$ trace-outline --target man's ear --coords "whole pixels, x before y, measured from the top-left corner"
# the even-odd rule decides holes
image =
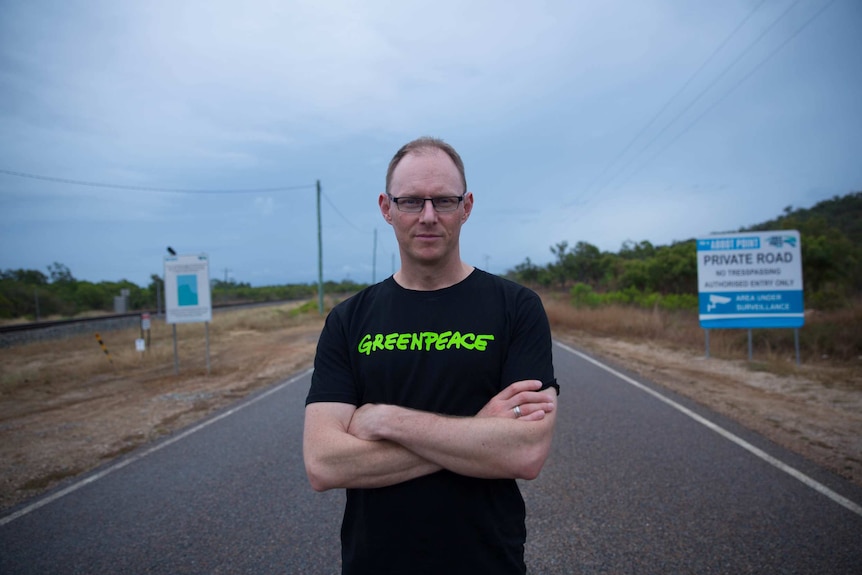
[[[386,221],[391,224],[392,220],[390,211],[391,209],[391,202],[388,197],[385,193],[381,193],[378,199],[378,203],[381,213]]]
[[[472,211],[474,200],[472,192],[466,192],[463,201],[464,205],[464,214],[462,218],[462,223],[466,222],[470,215]]]

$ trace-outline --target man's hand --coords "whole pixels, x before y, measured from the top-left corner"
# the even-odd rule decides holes
[[[540,421],[556,407],[551,389],[540,391],[543,382],[536,380],[523,380],[511,384],[495,396],[477,413],[476,417],[494,417],[513,418],[525,421]],[[517,406],[520,416],[514,411]]]
[[[350,421],[347,432],[357,438],[369,441],[375,441],[383,439],[381,432],[381,426],[385,424],[387,420],[386,412],[389,406],[385,404],[366,404],[356,409]]]

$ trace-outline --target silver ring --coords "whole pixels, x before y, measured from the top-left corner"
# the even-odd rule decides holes
[[[518,405],[513,408],[514,414],[515,412],[516,417],[521,417],[522,413],[521,412],[520,406]]]

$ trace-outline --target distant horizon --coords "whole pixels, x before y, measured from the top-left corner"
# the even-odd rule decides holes
[[[792,212],[799,210],[809,210],[822,203],[839,199],[862,192],[862,189],[815,202],[812,206],[785,206],[780,213],[761,222],[739,227],[735,229],[701,234],[695,237],[674,241],[664,244],[650,244],[657,248],[692,241],[711,236],[727,234],[735,234],[750,228],[759,226],[771,221],[786,216],[785,209],[790,207]],[[309,281],[295,281],[272,284],[260,284],[256,285],[240,278],[230,277],[227,283],[246,284],[254,288],[300,285],[317,286],[319,281],[315,278]],[[104,282],[109,283],[118,283],[127,281],[145,289],[149,285],[149,281],[142,284],[123,278],[114,280],[104,279],[95,281],[77,277],[73,269],[68,269],[76,281],[88,281],[95,284]],[[527,257],[502,272],[489,270],[477,263],[466,262],[475,267],[494,274],[503,276],[514,271],[515,266],[525,262]],[[324,283],[329,282],[337,283],[352,282],[361,285],[367,285],[372,282],[359,281],[348,278],[333,279],[324,277]],[[166,251],[162,258],[179,256],[207,254],[212,262],[211,256],[205,252],[176,252],[175,256]],[[225,282],[224,278],[212,273],[214,268],[210,267],[210,283],[216,281]],[[545,267],[553,261],[553,257],[548,257],[546,262],[529,261],[538,267]],[[4,268],[3,271],[12,271],[20,269],[40,271],[50,278],[50,273],[45,273],[42,269],[28,268]],[[599,250],[603,253],[618,254],[624,243],[629,240],[624,240],[616,251],[610,250]],[[381,276],[378,272],[378,282],[392,275],[392,273],[386,273]],[[568,241],[569,248],[574,247],[578,242],[587,240]],[[55,263],[66,265],[62,262],[52,262],[43,267],[46,270]],[[648,240],[630,240],[636,245]],[[549,254],[551,248],[557,244],[549,244]],[[163,269],[158,275],[162,275]],[[569,240],[559,240],[560,242]]]

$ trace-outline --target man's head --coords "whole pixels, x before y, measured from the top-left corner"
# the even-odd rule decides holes
[[[458,170],[463,187],[460,193],[465,195],[467,188],[464,164],[458,152],[449,144],[439,139],[430,137],[421,137],[410,142],[401,147],[393,157],[389,164],[386,176],[386,186],[385,190],[387,194],[391,194],[392,177],[395,170],[398,165],[405,156],[412,153],[418,154],[441,151],[447,155],[453,162]]]
[[[402,271],[410,272],[420,268],[427,271],[431,269],[442,277],[457,276],[462,270],[459,247],[460,229],[469,217],[473,206],[473,194],[466,191],[463,162],[451,146],[440,140],[429,138],[421,138],[402,146],[389,164],[386,193],[381,193],[378,202],[383,218],[393,226],[401,255]]]

